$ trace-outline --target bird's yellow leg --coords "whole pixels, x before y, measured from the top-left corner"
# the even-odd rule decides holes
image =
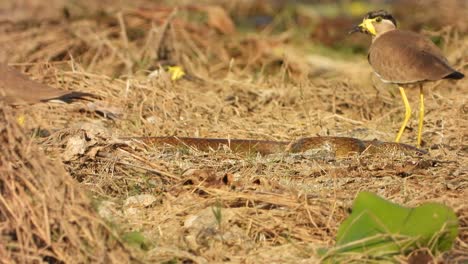
[[[395,142],[399,142],[404,131],[409,120],[411,116],[411,108],[407,98],[403,87],[399,87],[400,92],[405,106],[405,116],[404,120],[396,137]]]
[[[421,147],[422,137],[423,122],[424,116],[424,99],[423,88],[421,84],[420,89],[420,94],[419,117],[418,131],[417,142],[417,147]]]

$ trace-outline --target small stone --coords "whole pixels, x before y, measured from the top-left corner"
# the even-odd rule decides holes
[[[147,207],[153,204],[157,199],[155,196],[148,194],[142,194],[140,195],[132,196],[127,198],[124,203],[124,206],[127,207]]]
[[[131,207],[127,207],[129,208],[125,208],[124,211],[125,217],[130,218],[132,218],[136,216],[141,215],[141,210],[139,208]]]
[[[99,215],[103,218],[109,221],[113,221],[114,219],[118,214],[117,210],[116,212],[117,204],[111,201],[104,201],[100,203],[97,210]]]

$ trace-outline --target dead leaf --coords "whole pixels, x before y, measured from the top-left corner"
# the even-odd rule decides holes
[[[207,187],[218,187],[226,185],[231,181],[227,177],[226,179],[226,174],[218,175],[214,170],[210,169],[189,169],[183,174],[184,178],[184,185],[201,185]]]
[[[74,135],[69,138],[68,139],[65,150],[62,155],[63,160],[66,161],[70,161],[78,159],[80,157],[85,154],[89,146],[88,142],[87,142],[85,133],[83,130],[82,133],[78,133]]]

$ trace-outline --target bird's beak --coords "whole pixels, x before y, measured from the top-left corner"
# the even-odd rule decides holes
[[[362,23],[358,25],[353,27],[349,32],[349,34],[351,34],[357,32],[368,34],[374,36],[376,35],[376,32],[373,22],[376,19],[364,19]]]
[[[362,24],[358,24],[360,25],[355,25],[348,33],[348,34],[352,34],[358,32],[359,32],[363,33],[364,31],[363,26],[362,28]]]

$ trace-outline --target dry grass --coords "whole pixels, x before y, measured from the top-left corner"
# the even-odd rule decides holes
[[[455,262],[468,259],[468,213],[467,134],[468,128],[466,95],[467,81],[434,83],[427,93],[424,139],[429,155],[418,159],[395,157],[359,157],[331,162],[314,160],[301,156],[242,156],[223,149],[206,153],[191,149],[155,148],[117,139],[122,136],[182,136],[292,140],[303,136],[326,135],[351,136],[366,139],[392,140],[404,113],[397,89],[380,84],[372,75],[364,57],[329,60],[323,56],[310,54],[291,43],[291,33],[273,34],[267,30],[258,34],[234,33],[224,34],[204,20],[206,10],[180,6],[176,14],[171,7],[141,1],[147,7],[146,11],[128,6],[119,14],[115,5],[105,16],[94,11],[66,20],[57,15],[31,25],[5,23],[0,25],[1,58],[27,71],[31,77],[56,87],[95,93],[103,97],[102,101],[91,106],[86,103],[67,105],[45,104],[15,110],[15,115],[25,115],[25,129],[40,129],[41,136],[34,139],[51,159],[63,160],[68,171],[83,188],[92,192],[100,215],[115,226],[120,234],[138,230],[146,239],[132,248],[141,261],[154,262],[168,261],[270,263],[319,262],[316,248],[332,246],[339,223],[344,219],[356,194],[361,190],[373,191],[390,200],[412,206],[429,201],[437,201],[451,206],[459,216],[460,234],[452,251],[435,259]],[[1,183],[18,181],[16,177],[30,177],[32,193],[8,204],[31,202],[36,189],[51,196],[40,196],[56,209],[64,203],[77,206],[73,211],[75,217],[94,219],[85,198],[61,172],[51,177],[50,171],[61,170],[59,166],[29,153],[29,147],[15,143],[22,151],[7,160],[37,162],[38,167],[20,166],[25,170],[9,170]],[[446,40],[444,50],[457,69],[466,69],[468,38],[454,28],[439,32]],[[96,251],[112,247],[100,221],[96,221],[77,227],[92,230],[86,243],[96,243]],[[186,79],[173,82],[164,73],[150,78],[149,73],[167,64],[180,64],[190,73]],[[33,234],[45,241],[35,245],[49,245],[50,239],[24,223],[19,230],[29,239]],[[417,120],[413,118],[403,140],[414,144]],[[119,119],[110,120],[94,113],[96,108],[121,114]],[[27,220],[47,227],[42,213]],[[72,198],[62,200],[65,185],[76,192]],[[63,254],[74,252],[85,260],[92,256],[73,248]],[[410,100],[416,105],[416,90],[408,90]],[[12,262],[22,251],[10,251]],[[8,134],[7,142],[17,142],[14,134]],[[19,132],[21,143],[31,141]],[[53,220],[63,224],[67,220],[57,217]],[[40,174],[49,179],[41,182]]]
[[[122,261],[130,261],[130,256],[114,233],[95,212],[87,195],[66,172],[62,164],[53,162],[45,157],[38,148],[16,123],[15,117],[1,104],[0,111],[0,142],[2,153],[0,157],[1,187],[0,211],[1,233],[1,247],[2,263],[84,263],[95,262],[118,263]]]

